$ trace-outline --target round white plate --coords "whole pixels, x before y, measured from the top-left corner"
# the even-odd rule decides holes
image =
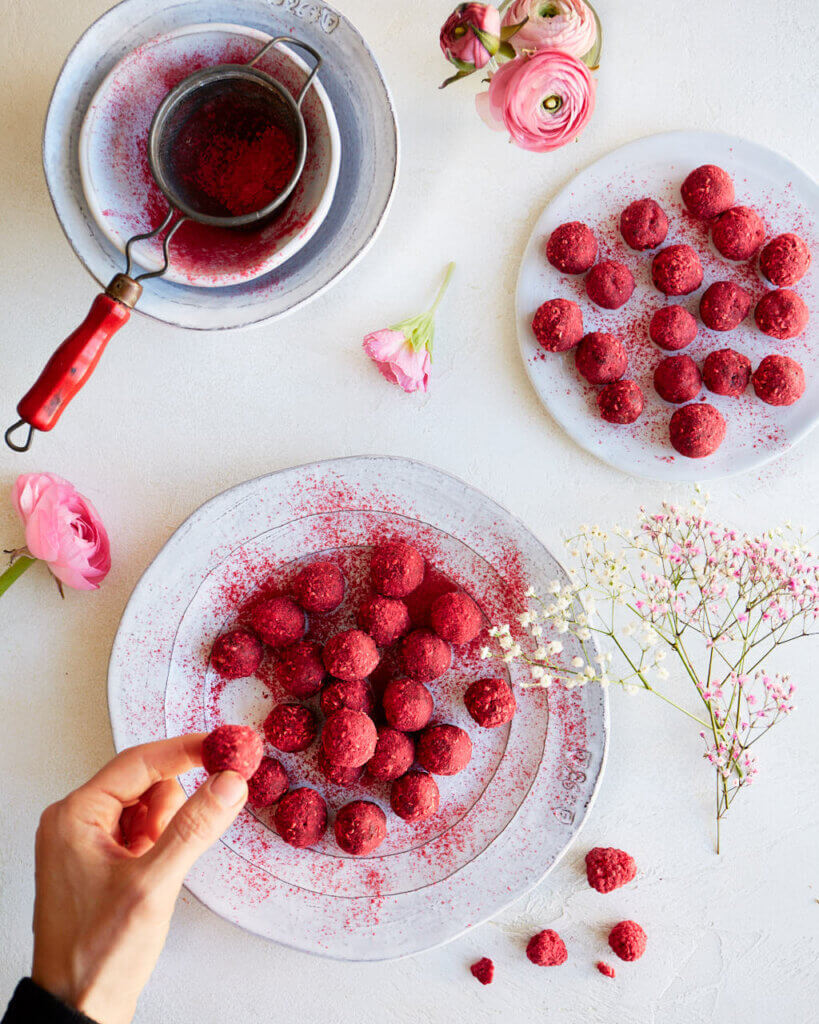
[[[85,198],[93,216],[106,236],[123,254],[129,237],[156,229],[166,216],[169,204],[154,181],[147,160],[147,142],[153,115],[166,93],[194,69],[226,63],[247,63],[271,37],[238,25],[188,25],[150,41],[124,57],[105,78],[90,104],[81,128],[79,143],[80,170]],[[334,197],[341,159],[341,147],[337,123],[319,72],[301,105],[309,140],[305,168],[282,216],[259,228],[234,231],[189,223],[174,236],[166,280],[203,287],[222,287],[248,282],[275,269],[305,246],[324,222]],[[309,66],[295,50],[282,45],[271,50],[258,65],[297,97],[309,72]],[[138,242],[133,249],[134,259],[143,267],[155,271],[163,265],[161,240]]]
[[[720,478],[755,468],[787,451],[813,428],[819,418],[819,348],[813,344],[819,312],[816,263],[819,258],[819,186],[785,157],[756,144],[717,133],[680,131],[648,137],[623,146],[579,173],[549,204],[535,226],[521,263],[516,299],[518,336],[525,365],[540,399],[552,416],[581,447],[624,472],[649,478],[692,481]],[[706,272],[702,288],[691,296],[667,300],[684,305],[697,315],[701,292],[716,280],[733,280],[752,291],[756,301],[769,286],[757,272],[756,261],[740,265],[723,259],[711,246],[706,225],[693,220],[683,209],[679,189],[688,172],[706,162],[724,167],[735,179],[737,203],[754,207],[764,218],[769,236],[793,230],[804,238],[814,253],[813,269],[795,288],[810,307],[812,322],[801,338],[783,342],[763,335],[755,326],[752,313],[735,332],[711,332],[700,323],[698,337],[686,351],[699,363],[711,349],[731,347],[748,355],[754,368],[766,354],[780,352],[800,361],[806,372],[807,388],[802,400],[788,408],[774,409],[755,398],[752,386],[739,400],[716,396],[704,389],[700,396],[720,409],[727,422],[727,438],[717,453],[707,459],[691,460],[678,455],[668,441],[668,422],[675,407],[661,400],[652,387],[653,370],[664,354],[649,341],[647,326],[653,312],[667,302],[650,281],[651,253],[636,253],[626,246],[619,233],[619,214],[631,200],[647,196],[657,199],[669,215],[670,227],[667,243],[686,242],[696,247]],[[621,335],[629,354],[628,376],[640,383],[647,401],[641,419],[631,426],[613,426],[600,419],[595,402],[598,391],[577,375],[573,352],[563,355],[547,354],[538,346],[530,325],[537,306],[554,297],[566,297],[581,304],[585,331],[605,330]],[[594,305],[586,296],[582,278],[561,275],[545,259],[544,244],[555,227],[568,220],[584,220],[594,231],[600,243],[600,258],[617,258],[632,268],[637,285],[631,300],[618,311],[605,311]]]
[[[432,685],[438,714],[470,731],[476,749],[468,770],[440,782],[442,805],[439,814],[421,826],[409,827],[389,812],[386,844],[368,858],[349,858],[335,846],[331,830],[315,849],[297,851],[280,842],[268,813],[245,810],[220,843],[200,860],[186,882],[193,893],[216,912],[251,931],[302,950],[345,960],[376,961],[409,955],[450,940],[493,915],[541,880],[567,849],[586,816],[601,778],[607,745],[608,712],[605,694],[598,687],[521,691],[525,673],[513,665],[510,675],[520,711],[507,729],[479,730],[464,711],[461,694],[470,679],[507,670],[503,663],[480,661],[479,642],[457,653],[451,672]],[[524,590],[564,576],[559,564],[514,517],[471,487],[428,466],[400,459],[360,457],[298,467],[244,484],[203,505],[173,536],[137,585],[121,622],[109,668],[109,706],[117,748],[231,721],[259,725],[276,699],[263,680],[269,676],[264,662],[257,679],[226,682],[215,677],[208,665],[212,641],[272,583],[284,584],[302,559],[321,553],[339,560],[348,576],[348,596],[330,621],[313,624],[319,634],[351,625],[366,584],[367,549],[376,537],[401,536],[416,543],[436,570],[474,595],[489,622],[512,621],[525,604]],[[361,795],[388,807],[388,787],[371,785],[343,791],[323,783],[314,766],[314,751],[285,757],[292,784],[306,783],[322,790],[332,810]],[[189,794],[204,777],[200,770],[180,780]]]

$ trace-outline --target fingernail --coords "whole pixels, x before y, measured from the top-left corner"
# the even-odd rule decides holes
[[[240,802],[244,802],[247,797],[247,784],[243,777],[234,771],[225,771],[213,777],[210,784],[211,791],[218,801],[225,807],[233,807]]]

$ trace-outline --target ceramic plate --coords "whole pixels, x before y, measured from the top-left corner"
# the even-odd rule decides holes
[[[668,441],[668,424],[675,407],[661,400],[652,387],[653,370],[664,354],[648,338],[648,321],[665,300],[650,282],[651,253],[636,253],[626,246],[619,234],[619,214],[630,201],[647,195],[658,200],[670,217],[668,243],[687,242],[699,252],[706,273],[702,288],[692,295],[676,300],[697,314],[700,295],[711,282],[731,279],[753,292],[755,303],[769,286],[757,272],[756,261],[739,265],[723,259],[710,244],[707,227],[685,213],[678,189],[689,171],[706,162],[724,167],[735,180],[737,203],[753,206],[764,218],[769,236],[795,230],[819,256],[819,187],[788,159],[759,145],[725,135],[702,132],[674,132],[641,139],[616,150],[581,172],[553,199],[538,220],[524,254],[517,285],[516,312],[519,340],[525,365],[539,397],[552,416],[579,445],[611,465],[633,475],[659,479],[697,481],[723,477],[755,468],[787,451],[814,427],[819,417],[819,349],[812,343],[819,310],[816,267],[795,288],[810,307],[813,323],[799,339],[782,342],[764,335],[754,325],[752,313],[734,332],[712,332],[699,323],[699,336],[686,351],[699,363],[713,349],[731,347],[749,356],[754,369],[765,355],[778,352],[798,360],[805,369],[808,387],[802,399],[792,407],[775,409],[755,398],[752,387],[739,399],[724,398],[703,390],[700,396],[720,409],[727,422],[727,438],[717,453],[705,459],[689,460],[677,454]],[[641,385],[647,401],[641,420],[630,426],[613,426],[600,420],[596,405],[597,389],[584,383],[575,370],[573,354],[553,355],[539,349],[531,329],[531,319],[540,304],[553,297],[571,298],[581,304],[585,331],[606,330],[620,335],[629,353],[629,376]],[[638,286],[629,302],[617,311],[604,311],[587,300],[582,277],[565,277],[546,262],[544,244],[555,227],[569,220],[583,220],[597,233],[601,257],[622,260],[632,269]]]
[[[567,849],[586,816],[602,775],[608,728],[607,700],[600,688],[521,690],[525,672],[509,666],[520,710],[510,726],[497,730],[479,730],[463,709],[462,694],[470,679],[508,671],[504,663],[480,661],[480,642],[457,650],[452,669],[432,686],[438,715],[468,730],[475,744],[472,764],[456,777],[439,779],[442,797],[440,813],[420,826],[409,827],[389,812],[389,787],[371,784],[343,791],[325,783],[315,767],[315,750],[283,757],[293,783],[321,789],[332,811],[357,796],[377,801],[387,810],[389,834],[383,846],[366,858],[349,858],[335,846],[331,828],[316,849],[294,850],[280,842],[268,813],[245,810],[230,831],[194,868],[186,885],[215,912],[252,931],[298,949],[339,959],[373,961],[401,957],[441,944],[490,917],[541,880]],[[416,544],[434,568],[410,603],[414,621],[421,622],[432,595],[454,585],[468,590],[482,608],[486,623],[512,620],[522,607],[524,590],[564,575],[558,563],[514,517],[471,487],[430,467],[400,459],[362,457],[295,468],[241,485],[200,508],[173,536],[136,587],[119,628],[109,669],[109,705],[117,748],[228,722],[259,725],[279,696],[265,661],[255,679],[224,682],[209,669],[209,652],[214,639],[270,587],[284,585],[306,558],[329,557],[343,565],[348,585],[344,604],[331,618],[313,622],[318,639],[352,625],[366,587],[370,545],[378,538],[400,536]],[[372,680],[377,691],[396,670],[388,652]],[[203,780],[202,771],[180,779],[188,794]]]
[[[242,25],[266,36],[292,35],[314,46],[325,60],[320,74],[343,140],[341,164],[334,200],[324,222],[309,243],[285,263],[261,277],[225,288],[205,288],[163,280],[149,281],[137,308],[141,313],[176,326],[202,330],[235,329],[271,321],[290,313],[324,291],[353,265],[372,244],[388,211],[397,179],[398,157],[397,127],[390,94],[373,55],[356,29],[330,6],[303,0],[178,0],[169,6],[151,0],[124,0],[96,20],[72,50],[57,81],[44,128],[44,170],[54,206],[70,244],[91,274],[104,287],[123,267],[122,255],[94,218],[85,199],[79,167],[79,137],[85,113],[102,82],[120,61],[152,40],[183,27],[205,23]]]

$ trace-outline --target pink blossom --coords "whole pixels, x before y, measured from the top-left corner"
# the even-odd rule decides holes
[[[426,392],[429,384],[430,368],[430,355],[426,348],[415,350],[403,331],[388,329],[382,329],[366,336],[363,345],[365,352],[376,364],[379,370],[387,380],[398,385],[407,393],[418,391]]]
[[[94,507],[68,482],[55,474],[21,474],[12,488],[12,502],[24,525],[27,549],[33,557],[44,561],[57,579],[67,586],[80,590],[96,590],[111,568],[110,546],[107,533]]]
[[[500,46],[501,22],[499,11],[493,6],[480,3],[460,3],[441,28],[440,43],[443,53],[459,70],[467,72],[483,68],[495,54]]]
[[[583,0],[550,0],[546,3],[541,0],[514,0],[504,13],[503,26],[512,26],[527,21],[523,26],[510,40],[518,54],[545,49],[559,49],[580,59],[591,51],[597,38],[597,27],[593,12]]]

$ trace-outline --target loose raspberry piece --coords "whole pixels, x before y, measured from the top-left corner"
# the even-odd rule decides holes
[[[616,977],[616,973],[613,967],[602,961],[598,961],[596,965],[597,970],[606,977],[613,979]]]
[[[483,985],[491,984],[494,978],[494,973],[495,969],[493,961],[489,958],[483,957],[471,966],[470,970],[473,976]]]
[[[627,920],[618,923],[611,931],[608,939],[610,947],[619,958],[625,961],[636,961],[642,956],[646,949],[647,937],[645,932],[640,925],[633,921]]]
[[[614,848],[594,848],[588,852],[585,858],[588,882],[591,887],[602,893],[608,893],[625,885],[634,879],[636,875],[636,864],[633,858],[624,851]]]
[[[534,964],[541,966],[556,966],[564,963],[568,956],[566,947],[560,936],[554,930],[548,929],[540,932],[530,939],[526,949],[527,958]]]

